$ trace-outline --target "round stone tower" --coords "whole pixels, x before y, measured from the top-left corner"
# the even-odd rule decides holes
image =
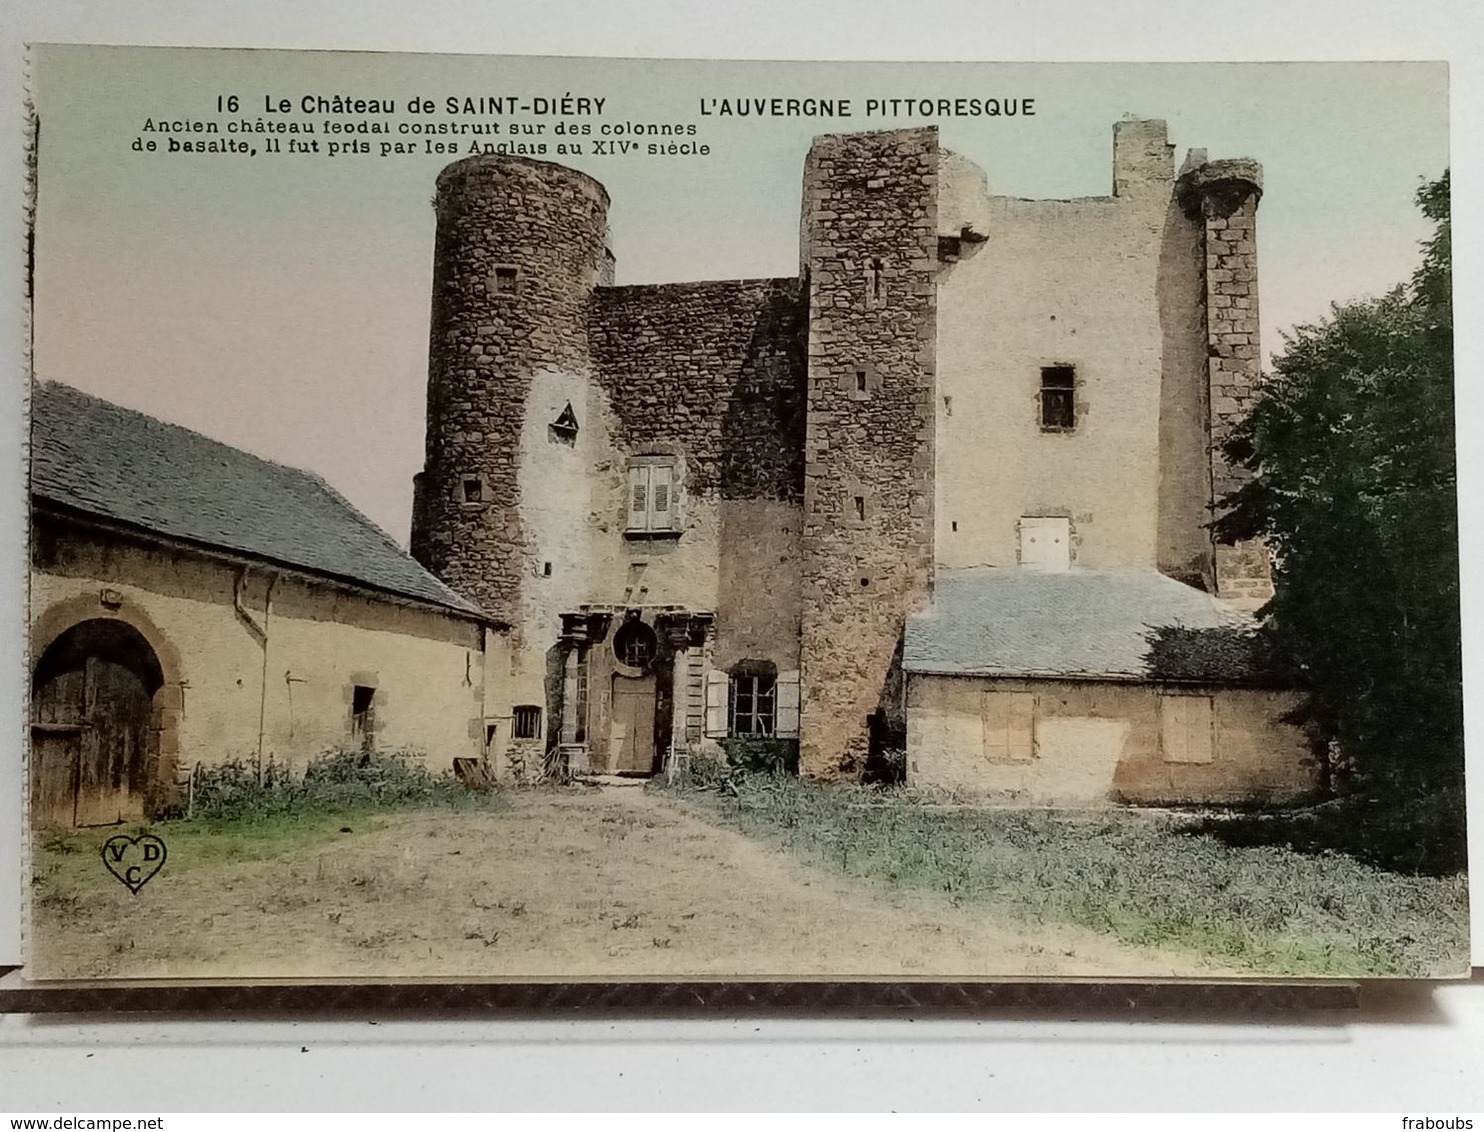
[[[424,470],[415,478],[411,547],[413,555],[437,576],[494,616],[517,623],[525,537],[520,516],[519,449],[525,405],[534,375],[548,372],[589,373],[588,314],[592,291],[605,264],[607,193],[601,184],[585,174],[557,164],[510,156],[478,155],[450,164],[438,177]]]

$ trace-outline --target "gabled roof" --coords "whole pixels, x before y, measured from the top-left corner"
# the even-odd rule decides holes
[[[984,568],[939,574],[929,609],[906,620],[903,663],[907,672],[927,674],[1127,680],[1160,679],[1243,681],[1261,677],[1251,644],[1256,621],[1212,596],[1150,570],[1044,572],[1015,568]]]
[[[59,383],[38,383],[32,391],[31,495],[38,501],[159,536],[298,569],[306,573],[430,605],[483,620],[482,611],[434,577],[318,475],[262,459],[188,429],[122,407]]]

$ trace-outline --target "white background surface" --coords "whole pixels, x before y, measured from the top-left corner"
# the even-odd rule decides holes
[[[129,1112],[229,1109],[856,1108],[1387,1110],[1437,1114],[1484,1110],[1484,980],[1464,986],[1372,990],[1360,1015],[1298,1018],[1073,1019],[827,1019],[543,1020],[467,1016],[441,1019],[0,1019],[0,1111]],[[1085,0],[829,3],[736,0],[715,6],[564,0],[542,3],[222,3],[13,1],[0,19],[0,365],[0,726],[0,782],[14,784],[22,726],[23,492],[20,393],[22,44],[28,40],[118,43],[637,56],[876,59],[1448,59],[1453,63],[1455,248],[1460,435],[1474,437],[1484,415],[1479,332],[1468,323],[1483,295],[1479,234],[1484,213],[1483,16],[1466,2],[1359,5],[1355,1],[1227,0],[1217,3]],[[1479,669],[1481,592],[1469,573],[1481,547],[1478,441],[1460,445],[1466,670]],[[0,848],[0,917],[18,907],[19,870]],[[20,805],[0,793],[0,847],[13,845]],[[1477,789],[1472,817],[1477,877],[1484,832]],[[1475,963],[1484,955],[1484,924],[1475,910]],[[1470,696],[1468,731],[1478,734],[1480,695]],[[6,958],[6,926],[0,918],[0,959]]]

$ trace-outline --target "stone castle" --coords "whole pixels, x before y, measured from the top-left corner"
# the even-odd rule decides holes
[[[804,157],[798,275],[780,278],[615,286],[604,186],[570,167],[509,156],[470,156],[438,176],[425,468],[416,478],[411,551],[433,574],[511,630],[488,670],[483,740],[502,777],[560,771],[650,775],[669,759],[736,742],[797,743],[801,773],[821,780],[857,777],[889,752],[907,750],[908,772],[932,781],[943,734],[972,734],[975,765],[1031,764],[1054,746],[1056,719],[1106,719],[1109,711],[1056,690],[1135,686],[1147,692],[1153,738],[1136,751],[1140,709],[1130,708],[1114,764],[1147,758],[1164,769],[1131,778],[1127,797],[1236,796],[1297,790],[1305,775],[1292,737],[1243,747],[1233,736],[1276,735],[1279,695],[1247,703],[1230,672],[1186,670],[1177,679],[1080,660],[1113,602],[1135,629],[1188,626],[1195,607],[1230,625],[1271,591],[1264,548],[1214,546],[1207,526],[1219,499],[1240,481],[1218,444],[1251,403],[1259,378],[1255,218],[1262,185],[1259,165],[1192,152],[1178,171],[1163,121],[1127,119],[1113,126],[1111,193],[1073,200],[1031,200],[992,194],[985,172],[940,146],[935,128],[819,136]],[[934,594],[946,584],[973,609],[981,591],[1015,614],[948,648]],[[933,730],[928,682],[957,678],[973,726]],[[999,629],[1013,621],[1030,638],[1064,643],[1033,667]],[[1048,580],[1068,590],[1035,620],[1015,586]]]

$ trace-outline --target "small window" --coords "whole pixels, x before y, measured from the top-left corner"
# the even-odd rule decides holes
[[[860,393],[864,393],[868,391],[868,377],[867,372],[863,369],[857,369],[855,372],[855,383],[856,391]]]
[[[492,274],[494,294],[513,294],[517,288],[518,273],[517,268],[510,266],[496,266]]]
[[[1072,431],[1075,426],[1075,367],[1067,365],[1042,367],[1040,397],[1041,430],[1046,431]]]
[[[866,518],[866,498],[862,495],[856,495],[852,498],[854,517],[857,521],[864,522]]]
[[[616,632],[613,641],[614,654],[620,663],[630,668],[645,669],[654,661],[658,651],[658,639],[653,629],[641,621],[633,620],[625,622]]]
[[[542,710],[538,705],[519,705],[514,708],[512,734],[515,739],[522,739],[531,740],[540,738]]]
[[[677,467],[672,460],[645,458],[631,461],[628,471],[628,519],[626,531],[632,534],[658,534],[677,533],[681,530],[678,503]]]
[[[576,437],[579,430],[578,422],[572,405],[569,401],[550,427],[559,437],[565,440],[570,440]]]
[[[776,677],[769,675],[734,675],[731,679],[730,711],[729,730],[731,735],[739,737],[766,737],[775,735],[777,716]]]
[[[464,503],[484,503],[483,481],[480,477],[463,477],[462,484],[462,498]]]
[[[883,297],[883,286],[884,264],[880,258],[874,258],[870,261],[869,276],[870,296],[873,301],[879,302]]]
[[[352,691],[351,720],[351,738],[365,748],[370,748],[374,739],[374,712],[375,688],[367,686],[355,685]]]

